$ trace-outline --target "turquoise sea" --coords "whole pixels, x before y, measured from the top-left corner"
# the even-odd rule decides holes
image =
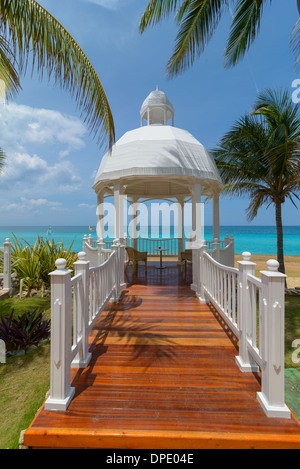
[[[2,246],[6,238],[13,240],[13,233],[19,241],[25,240],[28,244],[33,244],[39,235],[59,243],[63,241],[65,246],[69,247],[72,242],[74,243],[72,248],[75,252],[82,250],[82,242],[83,236],[91,234],[96,239],[96,227],[92,226],[90,231],[88,226],[52,226],[49,234],[49,227],[44,226],[24,227],[8,226],[6,227],[0,227],[0,246]],[[277,250],[276,235],[276,228],[272,226],[221,226],[221,239],[225,238],[226,234],[230,235],[233,234],[235,239],[235,250],[238,255],[245,251],[249,251],[255,254],[276,254]],[[285,255],[300,255],[300,226],[284,226],[284,249]],[[212,227],[205,227],[205,239],[210,242],[213,237],[213,232]],[[139,237],[147,237],[148,227],[141,227],[139,233]],[[112,239],[112,229],[107,227],[106,235],[108,239]],[[186,227],[186,236],[192,231]],[[152,236],[157,238],[158,230]]]

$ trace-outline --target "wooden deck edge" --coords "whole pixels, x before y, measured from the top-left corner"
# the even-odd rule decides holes
[[[191,432],[167,431],[155,431],[110,430],[106,430],[102,432],[84,431],[80,429],[67,429],[61,428],[57,429],[41,428],[36,429],[29,429],[25,432],[24,439],[24,445],[33,449],[42,448],[57,449],[61,448],[68,449],[158,449],[300,449],[300,435],[256,434],[232,433]]]

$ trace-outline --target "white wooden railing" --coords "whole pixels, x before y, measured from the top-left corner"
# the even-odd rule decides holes
[[[239,310],[238,305],[238,296],[237,287],[238,269],[222,265],[215,260],[206,252],[204,251],[202,261],[202,274],[204,279],[203,286],[204,294],[222,315],[223,318],[236,335],[239,335],[238,318],[238,314]]]
[[[238,263],[238,269],[220,264],[207,253],[205,245],[199,251],[198,255],[193,257],[193,261],[198,259],[197,294],[201,302],[211,302],[221,316],[239,340],[239,354],[236,358],[236,362],[242,372],[256,372],[261,371],[261,392],[257,393],[257,398],[268,417],[285,418],[290,418],[291,414],[285,403],[284,374],[284,355],[285,281],[286,276],[278,272],[279,263],[275,260],[269,260],[267,264],[268,270],[261,272],[261,280],[255,276],[255,263],[251,262],[251,253],[243,252],[243,260]]]
[[[12,288],[11,271],[11,243],[8,237],[4,242],[4,246],[0,248],[3,252],[3,274],[0,275],[3,277],[3,283],[2,290],[11,293]]]
[[[169,257],[180,257],[181,252],[191,248],[192,244],[192,238],[165,238],[161,239],[149,238],[136,238],[136,239],[125,237],[123,239],[124,246],[133,247],[141,252],[147,252],[149,258],[159,256],[159,248],[166,250],[165,255]],[[234,240],[233,236],[226,235],[225,239],[223,241],[215,240],[206,242],[207,250],[214,259],[226,265],[233,266],[235,253]],[[112,247],[113,241],[108,239],[100,241],[100,242],[93,239],[91,233],[89,236],[85,235],[83,241],[83,251],[88,252],[88,257],[92,265],[97,265],[102,258],[100,252],[105,253],[109,253]]]
[[[51,273],[51,379],[50,392],[45,404],[45,409],[53,411],[66,410],[74,396],[75,390],[71,385],[71,368],[86,368],[91,358],[88,348],[88,340],[90,331],[109,301],[118,301],[123,287],[124,263],[122,256],[122,248],[120,244],[113,244],[109,257],[102,264],[92,268],[85,252],[79,252],[78,261],[74,263],[75,275],[71,276],[72,271],[66,269],[66,259],[60,259],[56,261],[57,270]]]

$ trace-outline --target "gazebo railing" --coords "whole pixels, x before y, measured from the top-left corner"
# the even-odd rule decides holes
[[[261,280],[255,276],[255,263],[251,262],[251,253],[243,252],[243,261],[239,261],[238,269],[226,266],[221,264],[211,257],[204,246],[198,250],[198,254],[193,259],[197,264],[197,295],[202,302],[210,302],[215,308],[235,335],[239,342],[239,354],[235,359],[242,372],[257,372],[261,369],[261,392],[257,393],[257,398],[268,417],[281,418],[290,418],[291,412],[285,404],[284,365],[285,280],[286,276],[278,272],[279,262],[270,259],[267,263],[268,271],[261,271]]]
[[[56,264],[57,270],[51,273],[51,344],[50,373],[51,378],[50,393],[45,403],[45,409],[52,411],[66,410],[74,396],[75,390],[71,385],[71,368],[86,368],[90,362],[91,356],[88,349],[89,342],[88,340],[90,331],[109,301],[117,302],[124,286],[123,274],[124,270],[124,260],[122,256],[122,249],[120,245],[114,244],[108,259],[96,267],[91,267],[85,252],[79,252],[78,261],[74,263],[75,275],[71,276],[72,271],[66,269],[66,259],[57,259]]]
[[[157,257],[159,254],[158,248],[165,250],[165,255],[169,257],[180,257],[180,253],[185,251],[191,248],[191,242],[190,238],[148,238],[140,237],[135,239],[128,237],[122,240],[123,244],[129,247],[133,247],[141,252],[147,252],[149,257]],[[219,261],[225,265],[234,266],[234,256],[235,252],[233,235],[229,237],[228,234],[223,241],[213,240],[215,241],[206,241],[207,250],[215,260]],[[99,248],[105,253],[109,253],[112,248],[113,240],[109,239],[104,239],[100,244],[89,235],[89,237],[85,236],[83,240],[83,251],[87,252],[89,260],[95,265],[98,265],[99,255]]]

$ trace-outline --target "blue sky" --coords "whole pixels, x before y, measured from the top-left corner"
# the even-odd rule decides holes
[[[289,49],[289,40],[292,29],[298,17],[295,0],[284,1],[275,0],[265,10],[259,37],[244,60],[232,70],[223,70],[223,53],[230,23],[230,15],[224,17],[205,52],[192,68],[179,77],[169,80],[165,74],[165,67],[173,49],[176,30],[172,19],[150,29],[141,36],[138,31],[139,20],[149,0],[40,0],[41,5],[57,18],[73,36],[88,56],[100,78],[112,109],[118,139],[127,131],[140,126],[139,110],[146,96],[158,85],[161,90],[165,91],[175,108],[175,125],[188,131],[209,149],[213,148],[238,117],[251,110],[258,91],[273,87],[289,88],[292,96],[292,81],[300,77],[294,70],[294,59]],[[106,151],[106,147],[99,148],[84,126],[75,102],[68,94],[52,84],[28,73],[22,80],[22,92],[7,106],[0,106],[0,136],[1,146],[7,154],[7,164],[4,172],[0,177],[0,225],[88,225],[96,223],[96,196],[91,187],[102,157]],[[245,214],[247,199],[234,199],[228,200],[221,198],[221,225],[243,225],[248,223]],[[291,204],[285,203],[283,217],[285,225],[299,225],[300,214]],[[253,224],[262,225],[274,225],[274,210],[262,209]],[[206,207],[206,225],[211,224],[211,204]]]

